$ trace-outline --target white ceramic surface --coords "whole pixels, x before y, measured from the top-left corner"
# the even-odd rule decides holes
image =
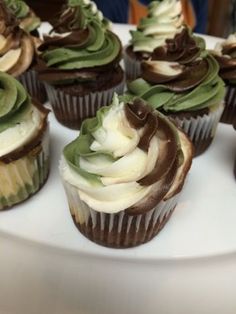
[[[0,314],[39,314],[43,313],[62,314],[145,314],[182,314],[236,314],[235,290],[236,292],[236,182],[233,176],[233,164],[236,153],[236,133],[231,126],[220,124],[217,130],[216,137],[212,145],[205,154],[194,160],[181,200],[169,222],[157,237],[147,244],[133,249],[117,250],[101,247],[84,238],[76,229],[70,216],[64,192],[58,173],[58,162],[63,146],[78,134],[58,124],[51,113],[50,117],[51,127],[52,159],[50,176],[47,183],[39,193],[29,200],[11,210],[0,212]],[[121,37],[123,44],[127,43],[129,37],[127,25],[115,25],[114,29]],[[217,39],[207,36],[207,46],[212,49]]]

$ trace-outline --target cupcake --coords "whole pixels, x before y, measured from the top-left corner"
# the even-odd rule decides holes
[[[104,19],[101,13],[97,12],[95,4],[89,1],[78,0],[70,2],[68,8],[62,13],[49,36],[44,36],[44,42],[39,48],[41,53],[37,69],[41,80],[45,82],[48,96],[57,120],[62,124],[73,129],[79,129],[83,120],[86,118],[95,116],[97,109],[111,101],[113,92],[122,93],[124,85],[124,72],[119,64],[121,57],[121,43],[118,37],[107,28],[107,24]]]
[[[130,44],[125,48],[124,55],[125,68],[127,79],[132,80],[138,78],[140,75],[140,69],[141,61],[148,59],[155,48],[163,45],[168,37],[171,39],[182,30],[184,18],[182,13],[181,0],[159,0],[157,1],[151,1],[148,7],[148,13],[147,17],[141,19],[135,31],[130,31],[131,35]]]
[[[34,98],[43,103],[45,100],[46,95],[44,87],[39,81],[36,72],[34,68],[35,64],[35,42],[32,36],[28,33],[19,27],[19,22],[1,0],[0,5],[0,55],[1,53],[0,62],[0,71],[2,71],[12,75],[20,81],[24,86],[30,95]]]
[[[221,119],[222,122],[231,124],[236,121],[236,34],[233,34],[228,37],[228,39],[221,43],[218,44],[213,52],[214,56],[218,62],[220,67],[219,75],[224,81],[226,86],[225,107]]]
[[[225,90],[224,83],[218,74],[219,68],[217,63],[213,56],[205,51],[203,40],[197,37],[192,36],[187,28],[185,28],[172,39],[168,39],[164,45],[155,49],[150,60],[143,61],[141,65],[141,77],[133,81],[128,83],[128,98],[139,97],[145,100],[156,109],[160,110],[164,114],[174,119],[178,125],[186,132],[192,141],[195,147],[195,156],[203,153],[209,146],[213,140],[217,125],[223,110],[223,101]]]
[[[5,4],[19,21],[19,26],[25,31],[30,33],[35,36],[39,36],[39,34],[37,30],[41,23],[40,18],[36,16],[32,9],[22,0],[4,0]]]
[[[63,152],[63,156],[60,166],[61,175],[67,196],[70,210],[75,224],[82,234],[94,242],[108,247],[123,248],[136,246],[151,240],[164,226],[170,217],[176,205],[192,160],[192,144],[183,132],[176,128],[174,124],[160,113],[150,107],[141,98],[128,103],[120,102],[116,94],[111,105],[100,109],[94,118],[86,119],[82,124],[79,137],[65,147]]]
[[[19,82],[11,76],[3,72],[0,72],[1,98],[0,99],[0,184],[0,210],[2,210],[22,202],[38,191],[43,185],[48,177],[49,167],[49,153],[48,124],[47,119],[48,111],[37,103],[32,102],[24,88]]]

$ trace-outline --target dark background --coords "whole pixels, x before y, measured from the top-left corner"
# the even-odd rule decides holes
[[[208,16],[208,20],[207,29],[206,33],[213,36],[226,37],[230,33],[236,30],[235,20],[236,0],[209,0]],[[60,11],[62,5],[65,4],[66,0],[47,0],[43,1],[33,0],[26,0],[30,7],[32,7],[39,16],[44,20],[49,20],[53,18],[58,11]],[[111,1],[113,0],[106,0]]]

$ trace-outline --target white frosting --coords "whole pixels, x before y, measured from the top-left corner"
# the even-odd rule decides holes
[[[5,155],[21,147],[25,144],[29,142],[37,133],[40,127],[41,123],[41,117],[40,113],[38,109],[34,107],[32,107],[32,109],[27,116],[22,122],[18,124],[13,127],[11,127],[2,132],[0,132],[0,157]]]
[[[146,63],[151,65],[154,71],[159,73],[160,74],[168,76],[173,76],[178,75],[182,73],[182,70],[179,64],[175,62],[159,61],[146,61]]]
[[[19,59],[21,55],[22,49],[20,48],[16,48],[18,49],[11,49],[9,50],[4,54],[0,57],[0,71],[6,72],[10,70],[11,68],[15,66]],[[6,38],[2,35],[0,35],[0,50],[2,50],[8,45],[8,41],[12,39],[10,37]]]
[[[170,20],[174,18],[174,19],[178,16],[182,14],[182,10],[181,1],[171,0],[165,0],[167,1],[163,1],[158,4],[153,11],[153,16],[159,17],[158,18],[158,20],[162,19],[166,21],[166,20]]]
[[[221,42],[218,42],[215,47],[214,52],[218,54],[218,55],[222,55],[222,50],[224,46],[228,45],[232,45],[232,44],[236,45],[236,33],[234,34],[230,34],[227,39]]]
[[[125,209],[131,206],[136,203],[148,194],[152,186],[142,186],[134,181],[132,182],[118,183],[105,186],[101,185],[95,186],[85,179],[72,169],[68,165],[63,159],[60,165],[60,171],[63,178],[66,181],[78,188],[78,193],[81,199],[82,200],[95,210],[102,212],[111,213],[115,213]]]
[[[152,52],[154,48],[155,48],[164,44],[167,38],[171,39],[174,38],[177,33],[181,32],[184,20],[183,16],[182,11],[181,1],[171,0],[165,0],[158,3],[154,1],[150,6],[151,8],[149,14],[151,20],[149,26],[148,24],[144,26],[142,31],[145,36],[147,36],[148,42],[141,39],[134,43],[134,51],[141,51]],[[154,17],[156,19],[154,22]]]

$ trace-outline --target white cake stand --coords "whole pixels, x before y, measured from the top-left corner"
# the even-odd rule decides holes
[[[141,314],[214,314],[236,314],[235,292],[236,288],[236,182],[233,176],[233,165],[236,152],[236,133],[231,126],[220,124],[217,130],[216,137],[212,145],[205,154],[195,159],[179,204],[169,222],[157,237],[147,244],[133,249],[117,250],[101,247],[84,238],[77,230],[72,221],[58,173],[58,162],[63,146],[79,134],[58,124],[51,113],[50,117],[51,127],[52,158],[50,176],[47,183],[39,193],[29,200],[9,211],[0,212],[0,314]],[[120,36],[125,45],[129,39],[128,26],[115,25],[114,29]],[[212,48],[218,39],[206,36],[208,48]]]

